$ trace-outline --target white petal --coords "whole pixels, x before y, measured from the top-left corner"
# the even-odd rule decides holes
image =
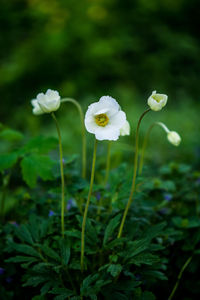
[[[48,95],[49,100],[59,100],[60,99],[60,95],[59,95],[58,91],[53,91],[55,90],[48,89],[46,93],[47,97]]]
[[[130,135],[130,125],[128,121],[126,121],[122,128],[120,130],[120,135],[123,136]]]
[[[122,111],[120,111],[118,112],[109,119],[109,124],[110,124],[116,128],[119,129],[121,129],[124,125],[126,121],[126,114]]]
[[[114,128],[114,130],[112,127],[106,126],[107,127],[98,128],[95,133],[95,136],[97,140],[111,140],[116,141],[119,137],[120,133],[119,130]]]

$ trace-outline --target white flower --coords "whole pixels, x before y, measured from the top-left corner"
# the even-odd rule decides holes
[[[125,124],[124,125],[120,130],[120,136],[123,136],[130,135],[130,125],[128,121],[126,120]]]
[[[153,111],[158,111],[162,109],[166,104],[167,102],[168,96],[164,94],[159,94],[155,92],[157,91],[153,91],[151,96],[148,99],[148,104]]]
[[[38,94],[36,99],[38,104],[43,112],[45,113],[49,113],[58,110],[58,109],[60,106],[60,96],[58,92],[50,89],[48,89],[46,93],[40,93]]]
[[[32,99],[34,100],[31,100],[31,104],[33,105],[33,111],[32,109],[33,114],[38,115],[44,114],[43,113],[43,112],[40,107],[37,100],[36,99]]]
[[[85,125],[88,132],[95,134],[96,140],[117,140],[120,135],[120,130],[124,125],[126,121],[126,114],[120,110],[120,107],[116,100],[109,96],[102,96],[98,102],[93,103],[89,106],[85,116]]]
[[[171,143],[175,146],[178,146],[179,145],[181,141],[181,137],[180,136],[177,132],[173,131],[169,131],[171,132],[168,132],[167,137],[170,143]]]

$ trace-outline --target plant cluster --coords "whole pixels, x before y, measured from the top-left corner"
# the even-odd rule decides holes
[[[0,155],[0,166],[2,186],[1,199],[0,257],[1,255],[0,276],[1,283],[0,292],[2,299],[15,299],[19,298],[36,300],[51,299],[59,300],[64,299],[78,300],[87,299],[139,300],[172,299],[177,292],[181,299],[194,299],[200,291],[194,280],[200,263],[199,257],[200,227],[198,194],[200,190],[200,174],[190,166],[173,162],[159,168],[143,167],[148,137],[154,125],[158,125],[166,131],[169,142],[177,147],[182,141],[178,133],[171,131],[161,122],[153,123],[144,139],[141,150],[139,146],[139,129],[144,116],[149,112],[161,110],[167,104],[167,95],[159,94],[154,91],[147,101],[149,108],[140,116],[136,130],[133,172],[127,163],[123,162],[115,169],[111,169],[111,144],[121,136],[130,134],[130,126],[125,113],[114,98],[105,95],[89,106],[84,118],[82,110],[78,102],[70,98],[61,99],[57,91],[48,90],[45,94],[41,93],[32,101],[34,115],[51,114],[57,128],[58,138],[39,136],[28,141],[20,132],[1,126],[0,138],[6,140],[8,152]],[[82,128],[82,166],[80,171],[80,160],[76,155],[70,156],[63,155],[61,132],[55,113],[65,102],[73,103],[78,109]],[[88,132],[95,135],[90,183],[87,179],[86,169],[87,163],[85,131],[84,124]],[[99,165],[97,146],[103,140],[109,140],[104,171]],[[191,272],[186,285],[179,289],[184,272]],[[56,146],[59,145],[59,160],[56,155]]]

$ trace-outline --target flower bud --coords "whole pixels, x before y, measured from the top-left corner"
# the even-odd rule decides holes
[[[120,136],[123,136],[130,135],[130,125],[128,121],[126,120],[125,124],[124,125],[120,130]]]
[[[170,143],[171,143],[175,146],[178,146],[179,145],[181,141],[181,137],[180,136],[177,132],[173,131],[170,131],[167,135],[167,137]]]
[[[166,104],[167,102],[168,96],[164,94],[159,94],[155,92],[157,91],[153,91],[151,96],[148,99],[148,104],[153,111],[158,111],[162,109]]]
[[[58,92],[53,90],[48,89],[46,93],[40,93],[38,94],[36,99],[37,99],[38,104],[43,112],[46,113],[50,113],[57,110],[60,106],[60,97]]]

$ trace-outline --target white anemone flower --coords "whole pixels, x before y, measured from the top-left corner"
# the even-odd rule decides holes
[[[118,139],[120,135],[120,130],[124,125],[126,121],[126,114],[121,110],[119,105],[115,99],[109,96],[102,96],[98,102],[93,103],[89,106],[85,116],[85,124],[87,131],[95,135],[97,140],[114,140],[114,141]]]
[[[130,125],[128,121],[126,120],[125,124],[124,125],[120,130],[120,136],[123,136],[130,135]]]
[[[43,112],[46,113],[50,113],[57,110],[60,106],[60,96],[58,92],[50,89],[48,89],[46,93],[40,93],[38,94],[36,99],[38,104]]]
[[[38,115],[40,115],[44,113],[40,107],[38,103],[37,99],[33,99],[32,101],[31,99],[31,103],[33,107],[33,111],[32,109],[33,114]]]
[[[168,131],[167,137],[169,142],[173,144],[175,146],[179,146],[180,142],[181,142],[181,138],[179,134],[178,133],[174,131],[170,131],[169,133]]]
[[[151,110],[155,111],[159,111],[160,110],[165,106],[167,102],[168,96],[164,94],[159,94],[155,92],[157,91],[153,91],[151,95],[148,99],[148,105],[150,106]]]

